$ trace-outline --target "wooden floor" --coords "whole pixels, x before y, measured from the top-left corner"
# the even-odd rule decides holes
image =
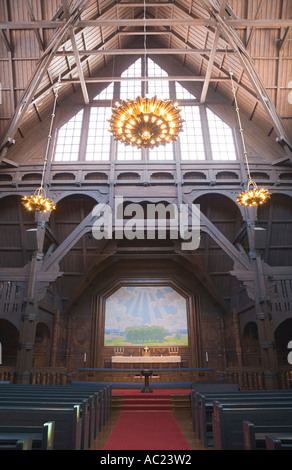
[[[211,450],[208,448],[204,448],[199,440],[193,430],[192,425],[191,419],[189,411],[182,410],[178,410],[173,412],[177,422],[191,450]],[[107,440],[119,416],[121,411],[117,410],[113,410],[110,418],[108,422],[102,431],[97,439],[95,440],[93,445],[90,450],[103,450]]]

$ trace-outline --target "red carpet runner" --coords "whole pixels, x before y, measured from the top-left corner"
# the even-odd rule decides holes
[[[179,427],[171,410],[170,391],[156,391],[152,394],[144,394],[133,390],[128,393],[125,391],[116,392],[124,394],[124,400],[123,409],[112,431],[104,448],[106,450],[190,450],[190,449]]]

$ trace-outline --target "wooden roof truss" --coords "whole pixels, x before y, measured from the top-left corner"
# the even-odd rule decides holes
[[[0,160],[13,165],[6,156],[8,149],[14,143],[15,137],[29,109],[33,108],[40,118],[41,108],[37,102],[41,98],[43,103],[48,103],[52,98],[50,92],[60,77],[64,86],[80,85],[85,105],[89,103],[88,83],[108,81],[109,77],[96,76],[94,65],[96,60],[100,70],[100,59],[125,54],[141,55],[146,52],[144,46],[132,48],[132,40],[147,35],[150,39],[155,36],[157,42],[153,48],[147,49],[147,54],[166,54],[184,58],[198,56],[206,65],[205,72],[184,76],[168,76],[167,80],[194,81],[201,82],[202,86],[200,101],[206,103],[210,84],[223,82],[229,79],[229,69],[223,62],[226,57],[232,57],[232,63],[236,65],[234,79],[239,89],[248,95],[254,102],[254,112],[259,103],[264,109],[279,142],[288,156],[283,159],[291,158],[292,143],[277,109],[279,98],[272,100],[249,51],[250,45],[257,30],[280,30],[280,38],[278,42],[278,75],[280,71],[284,47],[288,45],[292,20],[290,16],[276,19],[263,19],[259,18],[263,4],[262,0],[258,2],[254,18],[247,14],[245,18],[238,18],[227,0],[153,1],[144,2],[136,1],[128,2],[120,0],[116,2],[95,0],[63,0],[62,4],[52,16],[51,20],[38,19],[31,0],[24,1],[28,19],[12,19],[10,0],[4,0],[8,17],[0,21],[0,38],[3,42],[7,51],[10,77],[12,115],[9,119],[8,126],[0,141]],[[15,78],[14,41],[20,31],[33,31],[39,48],[39,55],[34,72],[26,85],[21,98],[16,102],[14,91],[16,87]],[[194,31],[204,39],[205,47],[200,47],[190,40],[190,31]],[[169,47],[158,47],[161,39]],[[280,0],[283,13],[286,0]],[[122,78],[113,76],[112,81],[118,81]],[[95,31],[101,33],[96,35],[97,40],[93,38]],[[244,31],[246,39],[245,44],[242,39]],[[249,83],[242,78],[248,76]],[[64,58],[68,66],[64,68]],[[45,40],[49,33],[51,39]],[[24,61],[32,58],[22,57]],[[278,85],[277,92],[281,91]],[[289,6],[285,9],[289,12]]]

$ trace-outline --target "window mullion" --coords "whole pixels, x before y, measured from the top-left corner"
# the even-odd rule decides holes
[[[81,136],[79,151],[79,161],[85,161],[86,157],[86,152],[88,133],[89,125],[90,109],[92,109],[88,106],[87,105],[84,109],[83,121],[82,125]]]
[[[199,106],[202,127],[203,139],[204,143],[206,160],[212,160],[212,151],[210,138],[209,131],[208,121],[207,117],[206,108],[205,106]]]

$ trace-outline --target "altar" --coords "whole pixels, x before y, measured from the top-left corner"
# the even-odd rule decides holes
[[[181,356],[176,355],[166,356],[163,355],[159,356],[143,355],[145,356],[121,356],[117,355],[111,357],[111,362],[113,366],[118,368],[133,367],[133,368],[139,366],[139,368],[143,367],[150,368],[177,367],[181,362]]]

